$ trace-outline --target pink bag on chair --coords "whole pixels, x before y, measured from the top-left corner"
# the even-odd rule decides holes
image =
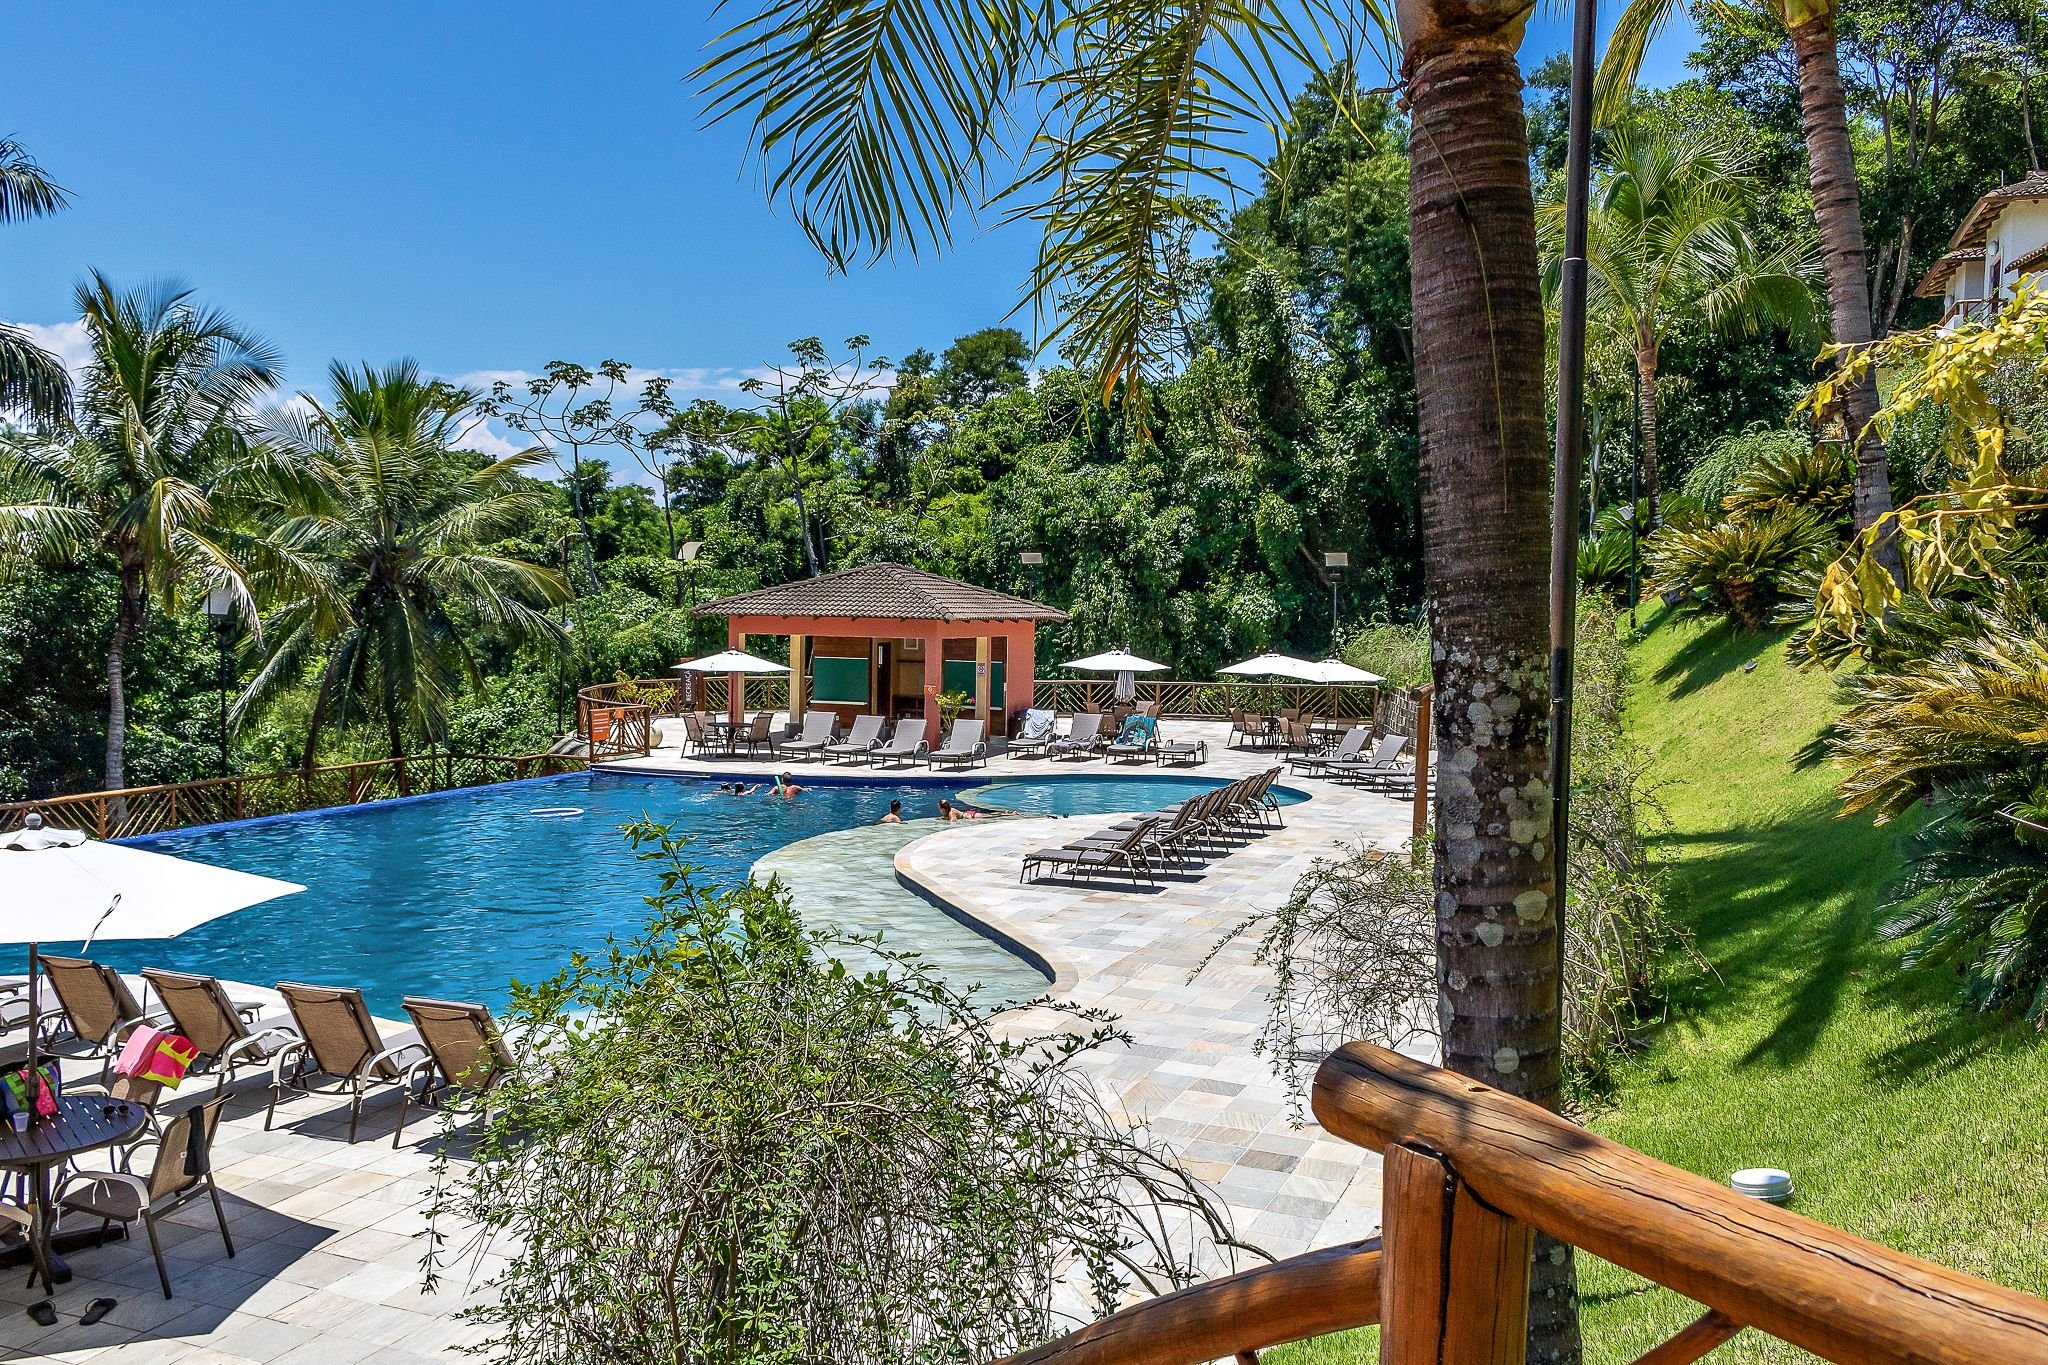
[[[143,1023],[134,1028],[125,1041],[114,1067],[115,1074],[126,1077],[135,1077],[145,1074],[160,1042],[170,1036],[163,1030]]]

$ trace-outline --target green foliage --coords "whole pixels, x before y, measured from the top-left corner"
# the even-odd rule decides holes
[[[1612,591],[1625,589],[1629,583],[1632,565],[1637,562],[1632,555],[1632,533],[1625,527],[1604,529],[1596,535],[1582,538],[1578,552],[1577,571],[1580,582],[1584,587]]]
[[[2048,812],[2048,787],[2036,787],[2011,804],[2000,798],[2012,788],[2009,775],[1999,781],[1966,783],[1944,796],[1940,809],[1913,842],[1913,857],[1886,905],[1894,914],[1880,926],[1881,936],[1908,944],[1901,963],[1908,969],[1936,970],[1955,977],[1958,1000],[1970,1009],[2014,1012],[2039,1030],[2048,1029],[2048,841],[2044,841]]]
[[[1431,648],[1427,626],[1420,622],[1402,623],[1376,620],[1356,630],[1347,643],[1342,655],[1344,662],[1384,677],[1389,688],[1410,689],[1426,685],[1432,681]]]
[[[1707,508],[1719,509],[1738,483],[1754,467],[1770,458],[1797,458],[1813,446],[1811,438],[1797,430],[1754,424],[1740,431],[1720,438],[1690,466],[1681,485],[1684,493]]]
[[[1645,541],[1650,592],[1682,592],[1685,610],[1729,617],[1740,629],[1758,630],[1771,620],[1780,603],[1795,599],[1841,544],[1834,530],[1801,509],[1781,509],[1758,521],[1733,520],[1713,525],[1665,528]]]
[[[995,1026],[994,1011],[872,940],[835,941],[804,931],[779,886],[748,883],[717,891],[699,883],[667,829],[646,823],[628,829],[657,886],[647,929],[537,985],[516,985],[507,1024],[530,1060],[495,1090],[469,1165],[444,1160],[429,1225],[474,1228],[472,1247],[508,1258],[488,1304],[473,1313],[493,1331],[487,1350],[507,1365],[668,1365],[673,1361],[901,1363],[996,1359],[1056,1334],[1052,1293],[1067,1283],[1106,1313],[1128,1292],[1164,1293],[1195,1274],[1166,1239],[1193,1235],[1231,1246],[1229,1230],[1187,1175],[1105,1114],[1076,1059],[1121,1036],[1097,1013],[1047,1006],[1064,1030],[1029,1036]],[[830,956],[851,948],[884,965],[863,976]]]
[[[1854,471],[1850,453],[1840,442],[1783,443],[1758,451],[1756,459],[1738,476],[1722,503],[1737,519],[1762,521],[1782,510],[1807,512],[1816,520],[1847,530],[1851,520]]]

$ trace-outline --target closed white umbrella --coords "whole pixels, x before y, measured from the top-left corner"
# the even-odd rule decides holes
[[[1122,648],[1118,648],[1064,663],[1062,667],[1083,671],[1112,672],[1116,674],[1114,694],[1118,699],[1130,699],[1136,696],[1135,673],[1162,670],[1168,666],[1143,658]]]
[[[0,943],[26,943],[30,950],[31,1062],[33,1058],[38,989],[36,943],[41,940],[167,939],[230,912],[306,889],[301,885],[88,838],[82,832],[44,827],[38,816],[29,815],[25,828],[0,839]]]

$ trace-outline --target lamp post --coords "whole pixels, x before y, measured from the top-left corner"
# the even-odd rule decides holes
[[[1348,552],[1333,552],[1323,554],[1324,573],[1331,590],[1331,602],[1332,620],[1330,650],[1331,656],[1335,657],[1338,647],[1339,623],[1339,580],[1343,571],[1348,570]]]
[[[1630,503],[1619,510],[1619,514],[1630,534],[1630,583],[1628,596],[1631,631],[1636,631],[1639,589],[1638,574],[1638,555],[1639,529],[1637,523],[1637,510],[1634,497],[1636,481],[1632,478]]]
[[[696,629],[694,613],[695,601],[695,563],[703,547],[703,541],[691,540],[683,543],[676,551],[676,558],[684,567],[689,611],[688,624],[689,654],[694,658],[697,648],[695,644]],[[684,699],[686,707],[694,709],[696,700],[697,676],[694,672],[685,670],[684,675]]]
[[[229,643],[228,636],[233,617],[233,596],[225,586],[216,586],[207,593],[203,607],[216,639],[218,650],[217,680],[218,703],[218,777],[229,776],[229,761],[227,731],[227,696],[230,677]]]

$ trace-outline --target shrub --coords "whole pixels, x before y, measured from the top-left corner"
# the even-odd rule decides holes
[[[2015,1010],[2038,1030],[2048,1029],[2048,835],[2048,787],[2036,787],[2025,799],[2002,810],[1996,783],[1971,783],[1947,796],[1935,818],[1914,840],[1914,854],[1887,907],[1897,912],[1880,926],[1883,937],[1908,941],[1903,964],[1910,969],[1944,969],[1956,975],[1959,1001],[1974,1010]]]
[[[1738,519],[1761,521],[1782,510],[1804,510],[1817,520],[1845,530],[1852,517],[1854,465],[1845,447],[1835,442],[1815,444],[1801,440],[1800,444],[1767,451],[1736,480],[1722,504]]]
[[[1621,720],[1629,667],[1619,613],[1591,597],[1581,602],[1574,708],[1571,839],[1566,906],[1565,1067],[1569,1092],[1583,1099],[1603,1088],[1631,1027],[1653,995],[1652,966],[1672,938],[1663,918],[1660,880],[1646,862],[1643,827],[1661,818],[1644,778],[1648,760],[1624,735]],[[1312,1070],[1333,1046],[1360,1037],[1395,1045],[1437,1036],[1435,891],[1425,850],[1359,847],[1313,865],[1283,907],[1241,920],[1218,945],[1257,932],[1256,958],[1276,975],[1258,1047],[1295,1096],[1305,1095]]]
[[[1404,689],[1422,686],[1432,682],[1431,647],[1427,626],[1421,623],[1400,623],[1378,620],[1361,627],[1343,649],[1343,661],[1384,677],[1389,688]]]
[[[1781,509],[1758,521],[1732,520],[1717,525],[1666,528],[1645,540],[1650,592],[1682,592],[1685,610],[1729,617],[1740,629],[1757,630],[1768,623],[1781,602],[1799,596],[1841,546],[1834,529],[1797,509]]]
[[[1073,1061],[1116,1034],[1102,1015],[1066,1009],[1067,1030],[1025,1039],[996,1033],[991,1013],[905,958],[884,954],[887,973],[856,974],[826,954],[835,942],[802,930],[779,887],[748,884],[723,892],[700,886],[665,828],[643,824],[628,831],[659,876],[653,920],[642,938],[573,962],[550,982],[516,987],[507,1026],[537,1059],[498,1087],[471,1166],[458,1175],[444,1162],[430,1216],[436,1268],[456,1251],[440,1241],[455,1221],[470,1226],[473,1249],[507,1256],[494,1301],[473,1313],[495,1330],[483,1348],[508,1365],[670,1365],[674,1362],[928,1362],[999,1358],[1054,1335],[1053,1291],[1076,1284],[1106,1313],[1128,1289],[1162,1293],[1194,1277],[1191,1249],[1241,1246],[1191,1179],[1106,1115]]]
[[[1686,473],[1681,486],[1684,494],[1706,508],[1720,508],[1739,482],[1753,467],[1770,458],[1792,455],[1812,448],[1811,438],[1803,432],[1784,428],[1771,428],[1759,424],[1717,440]]]
[[[1624,528],[1581,539],[1578,555],[1578,574],[1580,582],[1587,587],[1611,590],[1624,590],[1629,582],[1632,563],[1630,532]]]

